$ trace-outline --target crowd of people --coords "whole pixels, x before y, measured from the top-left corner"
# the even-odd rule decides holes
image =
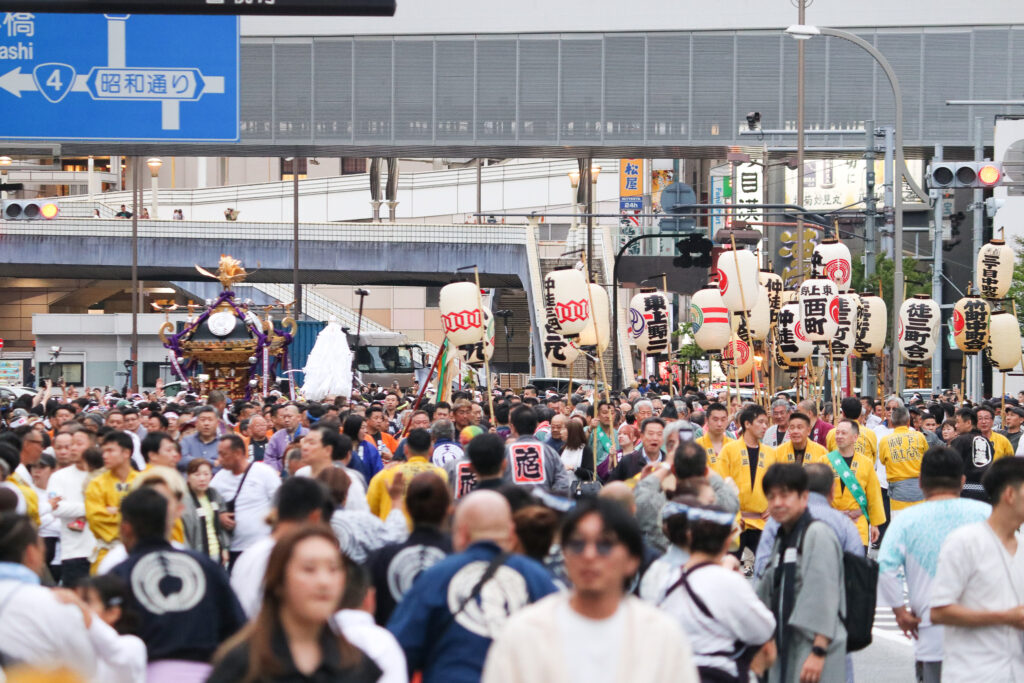
[[[537,681],[825,682],[854,680],[850,654],[871,641],[862,606],[886,605],[913,643],[919,681],[1024,680],[1024,555],[1015,534],[1024,521],[1024,458],[1018,458],[1024,409],[1016,398],[972,405],[950,395],[843,399],[837,405],[779,394],[763,406],[731,393],[685,387],[680,395],[651,377],[615,393],[595,395],[585,386],[568,395],[534,388],[456,391],[449,402],[422,398],[418,387],[364,390],[319,402],[289,400],[278,392],[249,401],[232,401],[223,393],[163,395],[45,390],[7,406],[0,446],[0,669],[13,681],[26,671],[59,670],[59,680],[118,682],[365,681],[444,683]],[[877,588],[867,558],[877,558]]]

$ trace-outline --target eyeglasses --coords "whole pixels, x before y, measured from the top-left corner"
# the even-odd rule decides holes
[[[589,545],[593,544],[598,555],[604,557],[608,556],[619,542],[615,540],[602,539],[595,541],[590,541],[582,539],[571,539],[563,544],[563,550],[568,553],[574,555],[579,555],[583,554]]]

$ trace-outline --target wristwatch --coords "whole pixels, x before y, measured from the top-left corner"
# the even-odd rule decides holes
[[[816,645],[811,647],[811,653],[815,656],[824,658],[827,654],[827,649]]]

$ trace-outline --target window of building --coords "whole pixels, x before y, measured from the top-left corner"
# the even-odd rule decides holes
[[[155,387],[158,379],[162,378],[167,383],[170,379],[170,367],[169,363],[161,362],[142,362],[142,369],[141,385],[147,387]]]
[[[361,158],[341,158],[341,173],[342,175],[367,173],[367,163],[365,158],[359,157]]]
[[[281,158],[281,180],[293,180],[293,174],[297,172],[299,179],[306,179],[308,171],[308,159],[305,157],[300,157],[296,158],[288,159]]]
[[[57,384],[62,378],[67,385],[76,386],[80,387],[84,385],[84,363],[80,362],[39,362],[38,384],[42,385],[48,378]]]
[[[425,293],[426,301],[425,299],[426,308],[438,308],[439,306],[440,293],[441,287],[425,287]]]

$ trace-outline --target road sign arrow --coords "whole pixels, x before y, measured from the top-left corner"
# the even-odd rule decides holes
[[[12,70],[0,76],[0,89],[6,90],[13,95],[20,98],[23,91],[32,91],[36,90],[36,86],[34,78],[32,74],[21,74],[21,67],[17,67]]]

